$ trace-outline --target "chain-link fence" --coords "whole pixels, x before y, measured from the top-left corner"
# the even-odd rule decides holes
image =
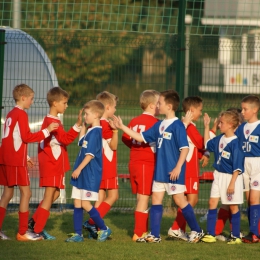
[[[120,100],[117,107],[117,114],[121,115],[125,123],[142,112],[139,106],[139,94],[146,89],[155,89],[159,91],[167,89],[176,89],[182,98],[193,95],[200,95],[204,101],[204,112],[208,112],[213,119],[219,112],[230,107],[240,107],[240,99],[247,94],[259,94],[260,77],[259,72],[260,57],[259,50],[259,26],[260,0],[241,1],[235,0],[215,1],[211,0],[191,1],[138,0],[126,1],[114,0],[54,1],[10,1],[1,0],[0,5],[0,25],[19,28],[23,31],[6,28],[6,44],[0,46],[5,48],[4,64],[2,120],[14,104],[12,99],[11,90],[17,83],[25,82],[35,90],[36,96],[35,103],[29,111],[29,115],[33,131],[37,130],[42,119],[49,109],[45,98],[47,90],[51,87],[58,84],[70,93],[69,107],[63,117],[63,122],[66,130],[75,123],[78,110],[86,101],[95,98],[96,94],[104,90],[110,91],[118,96]],[[118,156],[118,167],[120,191],[120,197],[114,206],[122,208],[134,208],[135,198],[131,193],[129,181],[127,181],[129,150],[119,141]],[[197,208],[205,212],[209,195],[210,183],[202,180],[200,187],[200,199]],[[42,194],[38,187],[38,172],[37,165],[31,173],[32,185],[34,192],[33,203],[37,203],[41,198]],[[66,177],[66,190],[59,202],[64,206],[72,203],[70,198],[71,188],[69,184],[70,171]],[[74,143],[68,147],[71,165],[72,166],[79,148]],[[37,160],[37,145],[30,145],[29,154]],[[197,127],[203,132],[202,120],[198,120]],[[164,206],[171,206],[171,201],[166,196]],[[200,172],[212,172],[212,167],[208,166]]]

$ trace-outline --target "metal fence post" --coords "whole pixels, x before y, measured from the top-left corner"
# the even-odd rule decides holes
[[[3,89],[3,84],[4,66],[4,47],[6,43],[5,40],[5,30],[1,29],[0,30],[0,120],[2,116],[2,111],[3,107],[2,107]],[[1,130],[1,122],[0,124],[0,132]]]
[[[181,0],[183,1],[179,1],[178,23],[178,30],[177,47],[176,76],[176,91],[177,91],[179,95],[181,100],[183,100],[184,96],[184,75],[185,55],[185,47],[186,49],[185,42],[185,22],[186,4],[186,0]]]

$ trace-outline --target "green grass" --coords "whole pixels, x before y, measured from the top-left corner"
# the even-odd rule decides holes
[[[67,233],[73,232],[73,227],[72,212],[66,212],[64,213],[52,213],[48,221],[46,228],[50,234],[54,235],[57,239],[53,241],[19,242],[14,239],[17,231],[17,213],[7,214],[3,228],[12,239],[11,241],[0,241],[0,259],[28,259],[32,260],[57,259],[76,259],[111,259],[115,260],[128,259],[144,259],[187,260],[213,260],[217,259],[238,260],[255,259],[260,251],[259,244],[228,245],[224,242],[219,242],[212,244],[201,243],[195,244],[189,244],[185,242],[172,240],[167,240],[167,232],[174,218],[171,212],[163,217],[161,229],[162,244],[138,244],[131,241],[134,223],[133,213],[110,212],[105,218],[105,223],[113,230],[112,239],[102,243],[85,238],[85,241],[81,243],[65,243],[64,241],[67,237]],[[242,216],[241,230],[248,231],[246,218]],[[228,222],[224,230],[229,233]],[[205,231],[205,221],[201,226]],[[87,237],[85,231],[83,236]]]

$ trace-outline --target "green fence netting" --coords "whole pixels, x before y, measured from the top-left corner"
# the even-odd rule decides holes
[[[241,98],[248,94],[260,94],[260,75],[259,71],[260,59],[260,33],[259,26],[260,0],[242,1],[238,0],[172,1],[156,0],[152,1],[138,0],[121,1],[111,0],[96,1],[92,0],[79,1],[10,1],[0,0],[0,24],[6,31],[6,40],[4,66],[2,123],[6,114],[14,104],[12,100],[11,89],[20,82],[28,83],[36,92],[35,103],[29,112],[33,132],[39,129],[39,123],[48,110],[45,95],[50,87],[58,84],[70,93],[69,107],[62,119],[66,129],[75,123],[78,110],[86,101],[95,98],[96,94],[104,90],[110,91],[119,97],[117,112],[126,123],[133,117],[141,113],[138,100],[140,93],[146,89],[155,89],[159,91],[167,89],[177,89],[182,98],[191,95],[200,95],[204,101],[204,111],[209,113],[212,118],[216,117],[220,111],[232,107],[239,107]],[[134,209],[135,198],[131,193],[129,181],[124,176],[129,173],[127,166],[129,150],[119,141],[118,156],[118,167],[120,190],[120,199],[115,203],[115,208]],[[210,183],[202,182],[200,186],[200,199],[196,209],[200,212],[206,212]],[[41,198],[42,192],[38,187],[38,172],[37,165],[31,173],[33,194],[32,203],[37,203]],[[66,189],[59,201],[59,206],[71,205],[69,178],[71,172],[67,172]],[[78,151],[76,142],[69,146],[70,161],[72,166]],[[37,160],[37,145],[30,145],[30,155]],[[164,206],[173,206],[171,201],[167,196],[164,202]],[[203,129],[202,119],[196,124],[202,133]],[[208,166],[200,172],[212,172],[212,167]],[[20,198],[16,194],[12,204],[14,206]],[[9,27],[21,28],[21,30],[13,29]]]

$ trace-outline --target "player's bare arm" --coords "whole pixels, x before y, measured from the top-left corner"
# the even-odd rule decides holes
[[[83,124],[82,122],[82,128],[81,126],[79,137],[79,141],[86,133],[86,126],[85,121]]]
[[[84,159],[78,167],[73,171],[72,176],[73,179],[77,179],[80,174],[82,170],[91,160],[92,158],[93,160],[93,156],[89,154],[87,154]]]
[[[207,142],[210,138],[209,128],[210,122],[211,119],[207,113],[205,113],[204,116],[204,144],[205,146]]]
[[[170,180],[174,180],[173,181],[177,180],[180,174],[181,170],[181,168],[186,159],[187,156],[189,151],[189,148],[182,148],[181,152],[180,153],[179,159],[177,163],[175,168],[169,173],[170,175]]]
[[[237,177],[238,176],[240,172],[238,171],[234,171],[232,175],[232,177],[229,184],[227,191],[227,195],[231,195],[234,194],[235,184]]]
[[[118,131],[115,125],[113,120],[111,119],[109,119],[109,124],[112,129],[113,133],[112,137],[109,143],[108,143],[111,150],[115,151],[116,149],[117,151],[118,143]]]
[[[141,134],[136,132],[124,125],[121,118],[119,117],[121,116],[116,117],[114,114],[113,119],[114,123],[117,128],[120,129],[128,135],[134,139],[139,142],[143,142],[144,141]]]

